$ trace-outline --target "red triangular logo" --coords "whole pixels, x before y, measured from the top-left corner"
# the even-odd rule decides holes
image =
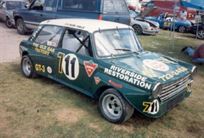
[[[91,77],[94,72],[98,66],[98,64],[92,63],[88,61],[84,61],[84,64],[86,72],[89,78],[90,77]]]

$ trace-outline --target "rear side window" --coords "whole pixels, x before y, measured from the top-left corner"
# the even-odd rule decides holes
[[[126,4],[124,0],[104,0],[103,11],[106,13],[128,13],[128,9]]]
[[[39,33],[35,40],[35,43],[39,44],[44,45],[55,47],[57,47],[59,43],[60,39],[64,29],[62,28],[64,27],[52,26],[44,26]]]
[[[96,11],[97,9],[97,0],[61,0],[61,9],[64,10],[74,10],[89,11]]]

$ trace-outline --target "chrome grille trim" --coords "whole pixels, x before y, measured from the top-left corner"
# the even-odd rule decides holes
[[[185,89],[186,89],[187,85],[191,82],[188,81],[190,81],[189,77],[190,79],[190,74],[188,74],[188,75],[181,79],[177,80],[177,81],[170,84],[164,84],[161,92],[159,95],[159,97],[161,101],[165,101],[177,94],[181,92]]]

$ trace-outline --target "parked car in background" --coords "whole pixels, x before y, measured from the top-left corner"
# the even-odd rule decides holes
[[[107,20],[126,24],[130,24],[130,19],[129,15],[128,8],[124,0],[70,0],[34,0],[28,8],[28,9],[19,10],[14,13],[15,25],[16,23],[17,30],[19,34],[24,34],[29,31],[32,30],[38,26],[40,22],[50,19],[63,18],[87,18],[103,20]]]
[[[22,56],[21,65],[22,72],[25,77],[31,78],[37,75],[46,77],[56,81],[66,86],[74,89],[91,97],[98,101],[99,109],[104,118],[113,123],[121,123],[127,121],[132,115],[135,110],[150,118],[158,118],[165,114],[171,109],[182,101],[191,94],[191,87],[196,67],[188,63],[165,56],[160,54],[144,51],[132,28],[128,25],[111,22],[87,19],[59,19],[55,20],[49,20],[41,23],[39,27],[28,40],[20,42],[20,55]]]
[[[171,30],[175,30],[182,33],[187,32],[191,30],[192,24],[189,20],[182,20],[178,18],[175,18],[175,21],[172,16],[164,15],[166,14],[161,14],[160,16],[156,17],[151,17],[153,16],[147,17],[146,18],[146,19],[158,22],[160,26],[160,28],[165,29]]]
[[[6,23],[4,24],[9,28],[13,27],[15,24],[14,20],[13,15],[14,10],[21,9],[25,8],[26,2],[25,2],[22,0],[2,0],[0,3],[0,20],[1,20]]]
[[[127,5],[130,10],[133,10],[139,12],[141,11],[142,4],[141,6],[140,0],[126,0]]]
[[[139,16],[140,14],[132,10],[128,11],[130,12],[131,21],[130,24],[133,28],[137,34],[141,34],[156,35],[158,32],[159,34],[159,23],[158,23],[154,21],[149,20],[142,18]]]
[[[201,22],[199,23],[195,23],[192,28],[192,33],[196,35],[196,37],[200,39],[204,39],[204,14],[202,15],[201,16]]]
[[[174,1],[176,0],[153,0],[147,3],[142,6],[142,10],[144,11],[152,8],[153,10],[147,15],[150,16],[158,16],[163,13],[167,13],[172,14],[174,13],[174,9],[175,11],[177,16],[179,16],[182,11],[186,11],[187,13],[187,19],[190,20],[194,20],[194,18],[196,14],[196,10],[191,9],[184,7],[180,5],[180,1],[178,0]]]

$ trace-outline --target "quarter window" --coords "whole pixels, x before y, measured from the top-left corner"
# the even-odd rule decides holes
[[[126,4],[124,0],[104,0],[104,6],[103,11],[106,13],[128,13],[128,9]]]
[[[43,45],[51,46],[56,47],[58,46],[61,36],[63,32],[63,27],[53,26],[44,26],[40,32],[39,33],[35,40],[36,43]]]

